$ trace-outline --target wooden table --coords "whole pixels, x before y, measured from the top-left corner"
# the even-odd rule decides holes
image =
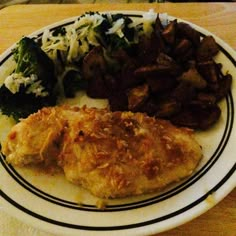
[[[145,4],[99,4],[87,5],[83,4],[71,5],[21,5],[8,7],[0,10],[0,53],[1,53],[24,35],[29,34],[42,27],[57,21],[89,11],[123,10],[148,10],[152,8],[159,12],[166,12],[171,15],[190,21],[198,25],[203,27],[221,38],[236,50],[236,3],[175,3],[153,4]],[[168,232],[159,235],[184,235],[188,236],[195,235],[214,235],[231,236],[236,235],[236,188],[226,198],[211,210],[194,220],[186,224]]]

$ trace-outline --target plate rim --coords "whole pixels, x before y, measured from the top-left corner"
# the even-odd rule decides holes
[[[234,50],[225,42],[221,39],[207,30],[203,28],[188,21],[186,21],[180,18],[168,15],[168,19],[176,19],[179,21],[185,22],[191,25],[196,29],[201,32],[202,31],[206,32],[208,35],[212,35],[216,40],[219,45],[232,57],[234,65],[236,65],[236,54]],[[32,37],[38,36],[46,29],[52,29],[55,27],[61,26],[67,22],[74,22],[72,21],[76,19],[80,16],[73,16],[46,26],[41,28],[37,30],[27,36]],[[102,11],[99,13],[109,13],[114,14],[120,12],[118,13],[130,14],[139,15],[144,13],[147,11]],[[13,48],[15,47],[16,43],[9,48],[3,52],[0,56],[0,64],[4,63],[3,58],[7,60],[6,57]],[[229,187],[226,194],[221,194],[221,195],[217,201],[217,203],[220,201],[232,191],[234,187],[232,183],[232,188]],[[180,225],[187,222],[188,221],[192,219],[187,220],[185,219],[187,221],[183,222],[183,221],[178,223],[173,227],[166,228],[161,231],[157,232],[162,232]],[[235,176],[236,164],[232,167],[232,168],[230,172],[231,174],[232,175],[228,176],[230,179],[230,176]],[[200,215],[206,211],[208,209],[202,208],[202,210],[198,211],[198,215],[196,214],[192,217],[194,218]],[[51,232],[50,231],[55,233],[55,230],[51,231],[51,227],[46,227],[48,232]],[[2,191],[0,188],[0,196],[2,196]],[[42,229],[42,225],[38,228]],[[221,184],[224,185],[227,181],[223,183]],[[145,226],[150,228],[150,225]],[[153,234],[153,228],[152,230],[150,229]],[[236,180],[234,184],[235,185],[236,185]],[[31,220],[29,219],[28,224]],[[111,232],[114,233],[114,231]]]

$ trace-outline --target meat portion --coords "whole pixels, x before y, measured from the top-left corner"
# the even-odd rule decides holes
[[[82,186],[98,197],[105,198],[114,198],[130,196],[153,192],[181,179],[190,175],[196,167],[202,156],[202,151],[200,146],[194,139],[190,129],[177,128],[167,121],[153,118],[141,113],[121,112],[111,112],[105,109],[87,108],[55,107],[53,108],[45,108],[23,120],[15,126],[9,134],[7,139],[3,145],[2,150],[7,157],[8,162],[14,165],[24,165],[41,163],[59,165],[64,171],[66,177],[69,181]]]
[[[62,132],[65,126],[64,120],[59,118],[57,114],[58,110],[53,108],[51,109],[43,109],[36,113],[23,120],[14,126],[8,135],[7,140],[3,143],[2,147],[2,151],[7,157],[8,162],[14,165],[21,166],[31,164],[36,164],[44,162],[45,164],[49,164],[49,162],[54,162],[60,153],[60,146],[62,139]]]

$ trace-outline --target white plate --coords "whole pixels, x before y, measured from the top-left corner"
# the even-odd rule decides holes
[[[0,196],[1,203],[8,212],[22,220],[34,226],[50,232],[66,235],[108,235],[146,235],[165,231],[189,221],[205,212],[225,197],[236,185],[236,166],[235,155],[236,149],[235,142],[236,132],[234,110],[235,112],[236,88],[235,82],[236,72],[236,52],[220,39],[213,35],[220,46],[220,52],[216,60],[223,63],[223,72],[227,71],[234,76],[232,91],[220,104],[222,114],[219,122],[209,131],[196,133],[196,138],[203,147],[204,157],[197,169],[192,176],[162,192],[154,194],[116,200],[106,201],[107,207],[103,210],[96,208],[98,199],[92,196],[86,191],[69,183],[59,174],[53,175],[36,172],[26,168],[19,169],[7,164],[4,157],[0,156]],[[78,17],[74,17],[49,26],[34,33],[30,36],[40,37],[44,29],[53,29],[59,26],[71,23]],[[7,63],[13,46],[0,56],[0,65]],[[212,34],[204,29],[190,23],[186,22],[199,31],[203,36]],[[144,12],[129,12],[124,13],[137,17]],[[170,21],[175,17],[169,17]]]

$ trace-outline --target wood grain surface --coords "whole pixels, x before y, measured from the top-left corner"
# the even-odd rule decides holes
[[[22,36],[27,35],[40,28],[47,25],[66,18],[82,14],[87,11],[125,10],[148,10],[151,8],[158,12],[166,12],[170,15],[184,19],[203,27],[221,38],[233,48],[236,50],[236,3],[175,3],[153,4],[138,4],[99,4],[87,5],[83,4],[69,5],[21,5],[8,7],[0,10],[0,54],[15,42],[19,40]],[[188,223],[179,227],[159,235],[163,236],[168,235],[205,236],[213,235],[228,236],[232,236],[236,235],[236,188],[228,196],[213,208],[204,214]]]

